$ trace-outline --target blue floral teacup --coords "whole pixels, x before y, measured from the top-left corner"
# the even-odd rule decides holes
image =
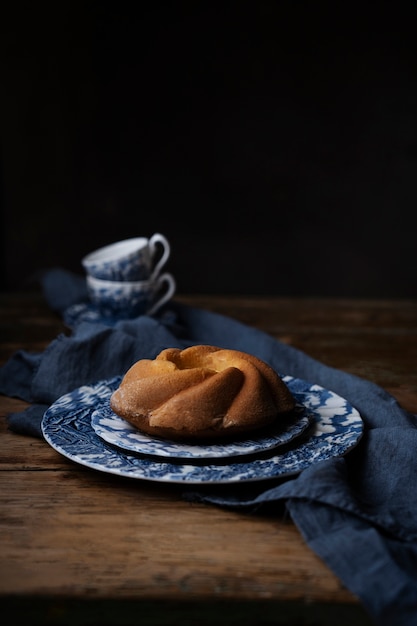
[[[165,236],[159,233],[155,233],[149,239],[145,237],[136,237],[116,242],[98,249],[85,256],[82,260],[82,264],[88,276],[103,280],[114,281],[150,281],[154,280],[170,257],[170,245]],[[158,252],[162,247],[162,254],[158,257]]]
[[[173,297],[176,289],[176,284],[173,276],[169,273],[163,273],[154,280],[142,281],[123,281],[105,280],[88,275],[86,279],[89,296],[92,303],[103,317],[121,319],[128,319],[143,315],[152,315]]]

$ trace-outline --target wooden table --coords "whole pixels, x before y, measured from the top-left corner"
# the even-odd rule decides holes
[[[250,515],[183,500],[180,487],[110,476],[78,465],[59,455],[44,441],[8,432],[4,415],[27,406],[21,401],[0,396],[1,460],[0,592],[2,624],[106,625],[155,624],[161,625],[254,624],[362,625],[371,623],[360,603],[305,544],[293,522],[276,515]],[[373,381],[390,391],[406,409],[417,413],[417,301],[371,301],[357,300],[179,296],[177,300],[231,316],[261,329],[324,362]],[[1,364],[17,349],[42,350],[60,332],[67,332],[58,318],[51,313],[38,293],[0,295]]]

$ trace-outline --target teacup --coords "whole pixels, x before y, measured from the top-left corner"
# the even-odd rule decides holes
[[[143,315],[153,315],[174,295],[176,288],[174,277],[169,273],[164,273],[152,281],[112,281],[100,279],[93,276],[87,275],[86,279],[88,292],[92,303],[98,310],[103,317],[122,319],[127,319]]]
[[[142,237],[136,237],[116,242],[95,250],[84,257],[81,262],[88,275],[98,279],[116,281],[146,281],[155,279],[170,256],[170,245],[165,236],[159,233],[155,233],[150,238]],[[158,247],[162,247],[162,254],[156,263]]]

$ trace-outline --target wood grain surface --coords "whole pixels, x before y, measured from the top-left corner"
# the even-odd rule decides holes
[[[21,400],[0,396],[0,595],[5,616],[14,624],[137,624],[274,624],[371,624],[361,604],[307,546],[296,528],[282,509],[262,514],[244,514],[184,500],[182,487],[110,476],[78,465],[57,454],[45,441],[12,433],[7,429],[6,414],[26,407]],[[179,301],[236,318],[300,349],[327,364],[372,380],[391,392],[405,409],[417,413],[417,302],[310,299],[178,296]],[[38,293],[0,294],[0,363],[4,363],[16,349],[43,350],[57,334],[69,332],[47,307]]]

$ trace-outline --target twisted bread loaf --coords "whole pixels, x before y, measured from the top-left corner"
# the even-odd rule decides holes
[[[111,395],[110,406],[114,412],[144,432],[173,440],[197,439],[223,437],[254,430],[274,422],[279,414],[286,413],[294,409],[295,401],[287,386],[269,365],[256,357],[239,351],[203,345],[196,345],[183,350],[172,348],[165,349],[153,360],[144,359],[138,361],[127,371],[119,387]]]

